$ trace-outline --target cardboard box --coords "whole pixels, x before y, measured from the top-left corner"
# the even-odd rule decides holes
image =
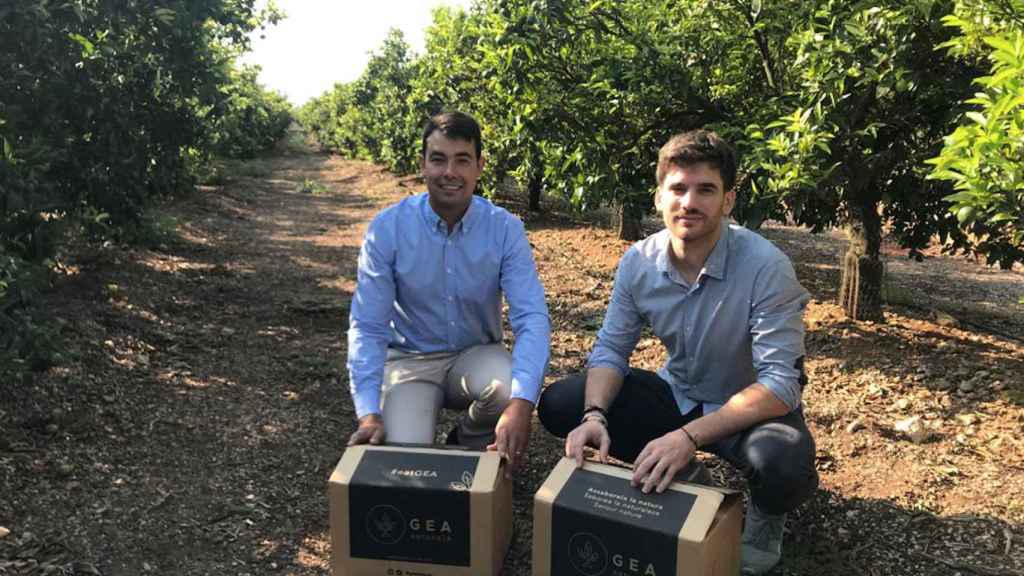
[[[736,576],[740,569],[740,534],[742,523],[742,499],[739,493],[694,484],[674,483],[664,492],[646,494],[630,485],[631,470],[587,461],[582,469],[577,469],[573,460],[562,458],[534,498],[533,576]]]
[[[499,574],[512,536],[512,486],[501,471],[501,460],[496,453],[449,449],[361,445],[348,448],[330,477],[328,486],[332,548],[332,571],[334,576],[471,576]]]

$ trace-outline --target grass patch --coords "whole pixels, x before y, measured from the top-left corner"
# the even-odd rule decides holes
[[[165,214],[153,214],[146,218],[134,233],[134,237],[130,239],[131,243],[140,245],[149,248],[163,248],[176,242],[179,238],[178,231],[178,219]]]
[[[272,174],[272,170],[266,160],[254,159],[244,161],[234,160],[226,161],[225,170],[229,179],[247,178],[258,179],[269,178]]]
[[[310,144],[308,135],[299,125],[293,124],[291,128],[287,131],[285,136],[277,145],[277,151],[282,154],[287,155],[299,155],[313,153],[313,148]]]
[[[317,180],[307,178],[299,185],[298,192],[305,194],[310,194],[316,196],[326,195],[330,192],[328,188]]]
[[[883,302],[892,305],[900,305],[910,307],[920,307],[923,300],[922,295],[919,291],[887,282],[883,284],[882,291]]]
[[[244,179],[260,179],[269,178],[272,174],[272,170],[267,161],[260,159],[245,160],[227,159],[215,159],[195,170],[197,180],[201,185],[216,186],[221,186],[235,180]]]

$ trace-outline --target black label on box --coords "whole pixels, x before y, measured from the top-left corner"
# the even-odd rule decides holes
[[[630,480],[584,470],[575,470],[555,500],[551,520],[551,573],[561,575],[604,576],[675,576],[677,567],[678,535],[696,500],[695,495],[668,490],[661,494],[644,494],[637,488],[631,487]]]
[[[349,511],[351,556],[360,558],[407,561],[456,566],[470,566],[470,503],[469,492],[479,460],[479,456],[369,450],[365,453],[352,477],[349,487]]]

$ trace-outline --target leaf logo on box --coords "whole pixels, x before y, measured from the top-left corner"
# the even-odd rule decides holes
[[[452,481],[449,483],[449,487],[454,490],[461,491],[467,491],[471,489],[474,479],[474,475],[468,471],[464,471],[462,475],[461,481]]]
[[[596,576],[603,573],[608,563],[608,552],[602,541],[595,535],[585,532],[574,534],[568,541],[568,556],[571,564],[578,572],[587,576]]]
[[[393,506],[383,504],[373,507],[366,516],[366,531],[370,538],[380,544],[394,544],[401,540],[404,535],[406,527],[405,518],[399,510]]]

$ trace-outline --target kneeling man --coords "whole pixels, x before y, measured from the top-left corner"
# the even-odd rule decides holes
[[[507,474],[516,469],[526,454],[534,405],[540,389],[549,354],[550,324],[542,288],[521,220],[473,193],[484,164],[480,128],[473,118],[457,111],[432,117],[423,133],[421,167],[427,190],[386,209],[375,217],[366,233],[358,261],[357,287],[352,300],[348,336],[348,364],[351,390],[359,423],[348,444],[393,442],[432,444],[438,412],[443,406],[464,411],[456,427],[448,435],[448,443],[497,450],[510,459]],[[516,339],[511,355],[502,344],[502,294],[509,305],[509,323]]]
[[[566,439],[565,452],[582,465],[584,446],[597,448],[602,461],[609,455],[634,464],[633,484],[645,491],[663,491],[677,475],[690,479],[696,450],[711,452],[737,466],[748,478],[751,499],[744,526],[742,560],[744,574],[763,574],[780,560],[785,515],[812,495],[819,481],[814,464],[815,447],[801,410],[804,350],[802,313],[810,297],[797,280],[790,259],[766,239],[726,220],[735,203],[736,160],[731,146],[713,132],[696,131],[674,136],[658,153],[656,204],[666,228],[632,246],[620,261],[605,319],[589,359],[587,372],[549,385],[541,397],[537,415],[549,432]],[[628,361],[646,324],[667,348],[668,362],[657,373],[628,367]]]

